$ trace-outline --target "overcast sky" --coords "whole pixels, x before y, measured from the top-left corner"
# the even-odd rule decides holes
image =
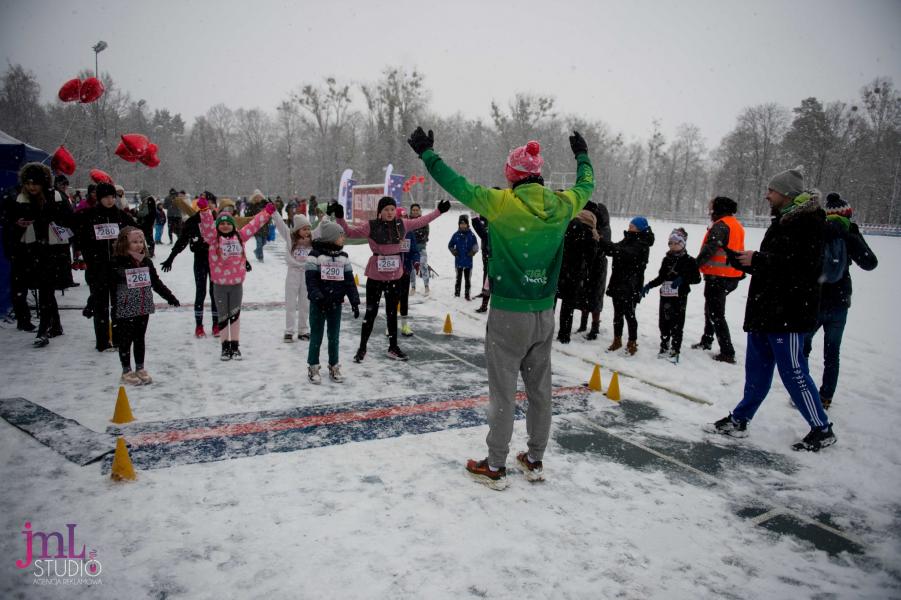
[[[331,75],[346,83],[375,81],[386,64],[420,69],[431,92],[431,108],[444,116],[456,112],[488,120],[491,100],[505,104],[517,91],[556,96],[558,113],[602,120],[629,137],[647,137],[655,118],[668,136],[683,122],[698,124],[711,148],[734,126],[736,116],[746,106],[774,100],[791,108],[810,95],[825,100],[857,100],[859,89],[877,76],[890,76],[901,87],[901,0],[735,1],[731,0],[625,1],[482,1],[430,2],[423,0],[380,1],[161,0],[0,1],[0,42],[5,60],[22,65],[36,74],[45,100],[50,100],[63,82],[95,64],[92,46],[102,38],[110,47],[99,55],[100,68],[136,99],[180,113],[188,123],[220,101],[232,108],[261,108],[269,112],[302,83],[316,83]],[[357,106],[363,108],[362,95],[356,92]]]

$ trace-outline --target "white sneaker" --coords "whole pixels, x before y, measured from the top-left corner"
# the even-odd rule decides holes
[[[152,384],[153,380],[149,373],[144,369],[138,369],[135,374],[140,380],[142,384],[147,385]]]
[[[134,371],[128,371],[121,375],[120,383],[128,385],[142,385],[142,381]]]
[[[329,376],[332,382],[340,383],[344,381],[344,377],[340,371],[340,363],[335,365],[329,365]]]
[[[410,288],[409,295],[410,297],[415,296],[416,292],[416,289],[414,288]]]
[[[316,364],[317,365],[308,365],[308,380],[313,384],[317,384],[317,385],[321,383],[320,369],[320,365]]]
[[[426,297],[428,297],[430,293],[429,287],[427,285],[424,289],[423,295]]]

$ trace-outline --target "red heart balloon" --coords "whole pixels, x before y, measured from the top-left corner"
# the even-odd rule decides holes
[[[418,179],[419,183],[424,184],[426,180],[424,176],[418,176]]]
[[[91,103],[101,97],[104,91],[104,87],[101,81],[95,77],[91,77],[81,82],[80,97],[80,103]]]
[[[54,153],[51,159],[51,168],[52,170],[68,176],[72,175],[76,169],[76,164],[74,159],[67,149],[61,144]]]
[[[155,143],[149,142],[146,150],[142,156],[147,157],[153,156],[155,157],[158,151],[158,147]]]
[[[64,102],[69,102],[77,100],[80,98],[81,82],[79,79],[75,78],[64,83],[59,90],[58,95],[59,99]]]
[[[127,146],[122,142],[120,142],[115,150],[115,154],[124,160],[131,162],[136,162],[139,157],[131,152],[129,150]]]
[[[141,157],[147,152],[148,146],[150,143],[148,138],[142,134],[136,134],[123,134],[121,137],[123,143],[128,150],[128,152],[136,157]]]
[[[96,183],[107,183],[112,185],[114,183],[111,177],[105,172],[101,170],[97,169],[91,169],[89,173],[89,177]]]

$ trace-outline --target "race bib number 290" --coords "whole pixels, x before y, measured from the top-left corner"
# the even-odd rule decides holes
[[[102,224],[94,224],[95,239],[100,240],[105,240],[116,239],[119,234],[119,225],[116,223],[106,223]]]
[[[338,263],[325,263],[320,266],[320,274],[322,280],[331,281],[344,281],[344,269],[342,264]]]
[[[146,287],[151,285],[151,282],[148,267],[138,267],[140,268],[127,269],[125,271],[127,286],[132,289]]]

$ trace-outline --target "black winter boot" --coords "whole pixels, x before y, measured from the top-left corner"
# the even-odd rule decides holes
[[[231,342],[226,340],[222,340],[222,346],[220,360],[225,361],[231,360],[232,358],[231,346]]]

